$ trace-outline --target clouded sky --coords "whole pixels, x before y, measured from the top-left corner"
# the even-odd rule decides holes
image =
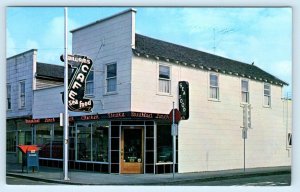
[[[138,7],[136,18],[136,32],[141,34],[182,45],[247,63],[255,62],[255,65],[285,81],[290,84],[285,90],[285,95],[288,91],[291,95],[292,71],[292,8],[144,8]],[[64,9],[61,7],[37,7],[33,8],[27,7],[11,7],[7,9],[7,57],[9,57],[33,48],[38,49],[38,61],[55,64],[62,64],[59,59],[64,50]],[[87,24],[127,9],[123,7],[115,8],[111,8],[91,7],[87,8],[79,7],[72,7],[68,9],[69,15],[68,21],[70,30]],[[69,38],[69,46],[71,49],[71,32]]]

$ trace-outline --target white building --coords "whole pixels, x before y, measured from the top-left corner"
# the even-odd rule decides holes
[[[243,105],[251,104],[251,128],[247,132],[245,160],[247,168],[262,167],[291,166],[291,101],[282,98],[282,88],[286,83],[254,65],[236,61],[141,35],[135,33],[135,10],[131,9],[73,30],[73,54],[86,55],[93,59],[93,71],[87,79],[86,96],[94,101],[93,113],[79,113],[71,112],[70,139],[70,168],[113,173],[166,173],[172,171],[172,148],[171,125],[168,117],[173,101],[178,109],[178,81],[185,81],[189,82],[189,119],[180,121],[178,129],[177,145],[177,160],[176,170],[180,173],[235,169],[244,168],[244,141],[242,137],[243,115]],[[40,158],[41,165],[62,167],[62,128],[58,123],[59,113],[63,112],[61,76],[45,73],[39,76],[35,75],[35,64],[28,63],[28,72],[23,73],[28,76],[28,96],[30,100],[26,120],[22,119],[32,131],[32,143],[41,145]],[[39,79],[50,80],[42,87]],[[8,111],[8,119],[14,116]],[[8,87],[12,80],[8,76]],[[11,97],[12,102],[19,99]],[[41,78],[49,75],[50,79]],[[18,78],[23,74],[17,72]],[[49,69],[56,66],[48,65]],[[9,66],[12,61],[8,59]],[[14,81],[19,82],[22,78]]]

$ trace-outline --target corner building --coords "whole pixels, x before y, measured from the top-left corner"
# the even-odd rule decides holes
[[[243,168],[244,158],[244,141],[242,137],[243,115],[242,104],[251,104],[251,129],[247,131],[246,148],[246,168],[284,166],[291,166],[291,144],[289,139],[291,135],[291,101],[282,99],[282,88],[286,83],[254,65],[243,63],[211,54],[141,35],[135,33],[135,22],[136,10],[130,9],[123,12],[76,29],[72,31],[72,54],[86,55],[93,60],[93,69],[87,78],[86,91],[86,97],[93,99],[94,103],[93,113],[80,113],[70,112],[69,168],[73,169],[88,170],[97,172],[120,173],[172,173],[172,147],[171,124],[168,117],[173,101],[178,109],[178,81],[189,81],[189,119],[180,121],[178,128],[176,172],[196,172],[235,169]],[[62,154],[63,128],[59,126],[59,113],[63,112],[62,96],[63,86],[57,85],[34,90],[33,97],[32,118],[25,119],[26,124],[31,125],[33,134],[32,142],[41,146],[40,157],[40,165],[62,167]]]

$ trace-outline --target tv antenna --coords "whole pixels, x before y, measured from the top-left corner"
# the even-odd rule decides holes
[[[213,52],[215,55],[216,49],[217,47],[227,34],[234,32],[236,30],[233,28],[224,28],[216,31],[216,28],[213,28]],[[216,35],[221,35],[221,37],[216,43]]]

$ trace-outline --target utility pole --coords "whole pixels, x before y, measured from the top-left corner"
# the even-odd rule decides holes
[[[68,37],[67,32],[68,34],[67,24],[68,26],[67,19],[68,15],[67,13],[67,9],[65,6],[64,11],[64,22],[65,20],[64,27],[64,64],[65,62],[64,67],[64,142],[63,161],[63,166],[64,176],[64,180],[70,180],[68,176],[68,146],[69,140],[68,136],[69,132],[68,128],[69,124],[68,111],[68,60],[67,41]]]
[[[173,180],[175,177],[175,172],[176,156],[176,139],[177,131],[175,127],[175,112],[174,105],[175,105],[173,101],[172,119],[172,128],[173,144]]]

